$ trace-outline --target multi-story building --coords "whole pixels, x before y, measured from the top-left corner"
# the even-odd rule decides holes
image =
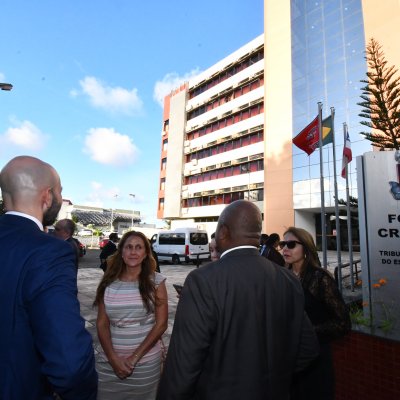
[[[258,203],[261,210],[264,191],[263,159],[264,155],[264,59],[264,39],[263,34],[205,71],[166,97],[164,111],[158,217],[172,220],[172,226],[182,219],[184,224],[206,225],[210,231],[214,228],[219,215],[226,204],[238,199],[249,199]]]
[[[264,232],[281,232],[290,225],[301,226],[312,232],[318,242],[320,235],[321,196],[319,150],[309,156],[292,145],[292,138],[317,116],[318,102],[323,103],[323,118],[335,108],[336,170],[339,198],[345,199],[345,181],[340,177],[343,145],[343,123],[347,123],[352,143],[353,157],[373,149],[359,132],[366,129],[360,123],[361,80],[366,78],[367,66],[365,59],[366,44],[372,36],[380,42],[390,64],[400,65],[400,48],[396,33],[400,24],[400,5],[397,0],[386,0],[377,6],[375,0],[265,0],[265,33],[186,83],[166,97],[164,110],[158,218],[170,219],[172,223],[204,225],[210,231],[214,229],[217,219],[225,205],[236,199],[249,199],[257,203],[264,215]],[[323,148],[324,191],[328,235],[334,235],[335,224],[334,201],[334,176],[331,144]],[[350,163],[350,194],[357,198],[357,184],[355,162]],[[342,224],[342,242],[347,243],[346,226]]]
[[[366,79],[367,65],[365,58],[366,45],[372,37],[379,41],[389,63],[393,65],[400,65],[400,48],[397,35],[400,18],[400,3],[396,0],[386,0],[378,3],[373,0],[265,0],[265,111],[265,165],[264,222],[266,232],[279,231],[282,227],[294,224],[313,232],[318,242],[321,230],[321,200],[319,150],[309,156],[292,145],[292,138],[317,115],[317,102],[323,102],[323,117],[329,116],[331,107],[335,108],[336,167],[339,199],[345,199],[345,180],[340,177],[342,160],[343,138],[343,123],[347,124],[352,145],[353,157],[373,149],[359,132],[368,130],[360,122],[361,107],[356,104],[360,102],[361,88],[366,85],[359,80]],[[334,175],[332,157],[332,145],[323,147],[325,197],[327,230],[328,235],[335,235],[334,199]],[[349,166],[350,195],[357,198],[357,181],[355,160]],[[342,216],[341,227],[342,249],[347,243],[346,216]],[[353,243],[357,242],[357,229],[353,229]],[[357,221],[355,217],[352,225],[356,228]]]

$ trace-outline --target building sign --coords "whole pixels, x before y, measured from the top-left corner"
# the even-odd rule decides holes
[[[375,333],[400,340],[400,201],[400,152],[391,151],[383,152],[369,152],[357,158],[357,175],[358,189],[360,238],[363,287],[363,301],[366,316],[371,320],[372,326],[377,329]]]

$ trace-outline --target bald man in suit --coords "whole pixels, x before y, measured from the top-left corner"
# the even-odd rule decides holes
[[[15,400],[51,400],[56,394],[65,400],[95,400],[97,395],[97,381],[91,335],[85,330],[85,322],[81,317],[77,293],[76,270],[73,250],[69,244],[43,232],[43,227],[54,223],[62,203],[60,178],[52,166],[34,157],[22,156],[12,159],[0,172],[0,183],[6,214],[0,217],[0,322],[0,399]]]
[[[177,309],[171,340],[159,389],[157,400],[193,399],[200,400],[244,400],[289,399],[293,373],[307,366],[318,354],[318,342],[310,322],[304,312],[304,299],[301,285],[297,278],[287,270],[271,262],[260,255],[258,249],[262,223],[260,211],[254,203],[238,200],[226,207],[219,218],[216,233],[216,244],[221,255],[220,259],[190,273],[185,282]]]

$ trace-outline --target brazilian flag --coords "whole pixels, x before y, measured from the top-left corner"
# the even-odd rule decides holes
[[[330,143],[333,143],[333,139],[332,120],[332,116],[329,116],[322,121],[322,146],[324,146]]]

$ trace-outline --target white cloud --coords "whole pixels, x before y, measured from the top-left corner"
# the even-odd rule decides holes
[[[129,136],[117,132],[112,128],[93,128],[89,130],[89,134],[85,138],[85,143],[84,152],[88,154],[91,158],[93,160],[102,164],[117,166],[122,166],[130,164],[135,161],[138,151],[137,147],[134,144]]]
[[[111,204],[114,204],[117,201],[120,195],[120,189],[116,187],[108,188],[103,187],[103,184],[95,181],[90,182],[91,192],[86,196],[86,201],[85,199],[84,205],[98,207],[110,207]]]
[[[143,105],[142,100],[139,98],[137,89],[128,90],[121,87],[110,87],[96,78],[91,76],[86,76],[83,80],[79,81],[83,94],[87,95],[91,104],[95,107],[111,112],[115,113],[132,114],[141,110]],[[80,93],[74,89],[70,93],[71,97],[75,97]]]
[[[8,128],[0,140],[7,145],[15,146],[21,148],[29,150],[39,150],[43,148],[47,139],[46,135],[41,132],[32,122],[28,121],[14,121],[15,127]]]
[[[157,81],[155,84],[153,94],[153,98],[162,108],[164,105],[164,100],[165,96],[169,94],[172,90],[177,89],[180,85],[200,74],[199,68],[191,71],[183,76],[179,76],[178,74],[174,72],[166,74],[161,81]]]

